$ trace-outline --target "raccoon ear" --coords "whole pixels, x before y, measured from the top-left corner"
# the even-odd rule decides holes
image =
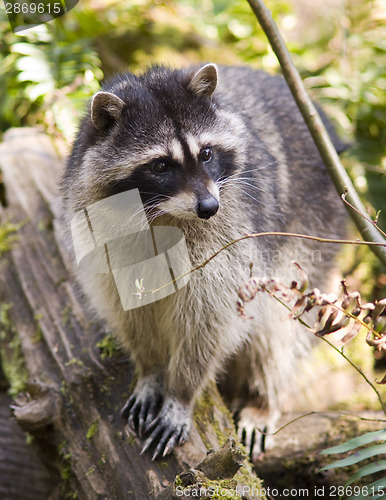
[[[198,95],[203,96],[208,96],[212,95],[217,85],[218,77],[218,73],[216,65],[211,63],[204,66],[195,73],[188,86],[188,88]]]
[[[111,126],[114,122],[118,120],[125,104],[119,97],[111,93],[102,91],[97,93],[92,97],[91,110],[91,119],[95,127],[99,130],[105,129]]]

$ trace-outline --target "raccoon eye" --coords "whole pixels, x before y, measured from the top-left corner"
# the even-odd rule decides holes
[[[205,148],[200,152],[200,156],[201,160],[205,163],[210,162],[213,157],[213,150],[210,148]]]
[[[154,173],[158,174],[162,174],[167,172],[169,170],[169,166],[168,165],[165,161],[161,160],[156,160],[151,163],[151,169]]]

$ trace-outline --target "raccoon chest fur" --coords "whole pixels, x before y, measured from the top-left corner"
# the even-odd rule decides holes
[[[284,231],[339,238],[343,230],[343,210],[318,152],[283,80],[252,69],[209,65],[178,70],[155,66],[139,77],[128,72],[111,80],[93,98],[79,129],[61,186],[65,216],[69,227],[82,211],[92,210],[95,204],[127,192],[138,191],[146,221],[150,228],[170,226],[181,231],[192,268],[199,266],[227,243],[249,232]],[[230,406],[241,416],[244,407],[254,408],[256,419],[251,424],[253,429],[273,423],[281,406],[282,397],[292,383],[300,356],[306,355],[311,347],[310,334],[285,321],[286,311],[281,305],[265,297],[256,302],[252,320],[244,321],[236,313],[237,288],[249,275],[251,261],[256,275],[275,276],[283,280],[291,278],[291,260],[297,260],[320,287],[336,249],[325,245],[321,251],[311,241],[264,237],[254,240],[245,240],[229,247],[190,275],[186,284],[168,296],[131,310],[124,310],[112,273],[79,272],[79,280],[95,312],[109,324],[135,362],[139,377],[135,390],[123,408],[122,415],[144,440],[143,452],[151,448],[154,458],[169,453],[189,438],[194,400],[208,381],[217,379]],[[342,146],[328,121],[323,116],[337,149]],[[256,454],[265,443],[256,439],[253,445]],[[239,426],[248,425],[239,416]],[[67,237],[71,248],[71,231]]]

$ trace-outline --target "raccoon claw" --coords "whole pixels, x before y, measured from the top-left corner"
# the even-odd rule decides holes
[[[159,406],[160,400],[156,401],[151,401],[148,406],[142,405],[139,415],[138,422],[138,428],[139,436],[142,437],[147,431],[148,427],[155,418],[157,413],[157,410]]]
[[[122,409],[120,413],[121,417],[128,420],[128,425],[142,437],[145,432],[147,427],[155,418],[162,399],[159,381],[149,377],[139,381],[134,392]]]
[[[273,442],[272,432],[273,432],[279,417],[279,412],[269,415],[254,407],[245,407],[241,412],[237,424],[237,433],[239,439],[246,447],[252,462],[256,463],[268,449],[272,448]]]
[[[130,411],[135,401],[135,398],[134,393],[127,401],[120,411],[119,415],[120,417],[121,418],[127,420],[130,414]]]
[[[164,457],[172,452],[177,445],[181,445],[188,439],[189,431],[188,427],[185,423],[184,425],[180,426],[173,430],[170,430],[170,427],[160,428],[156,427],[153,432],[145,442],[143,447],[141,451],[141,455],[147,451],[151,446],[151,445],[156,443],[158,436],[161,434],[159,441],[152,456],[152,462],[161,456]]]
[[[173,398],[168,398],[165,402],[158,416],[146,427],[146,432],[151,434],[146,440],[141,451],[141,455],[147,451],[153,445],[157,445],[152,456],[153,461],[161,456],[165,457],[167,454],[171,453],[176,446],[184,443],[188,438],[191,427],[191,410]]]
[[[266,426],[263,429],[257,428],[253,425],[249,425],[238,428],[238,438],[242,444],[246,447],[250,458],[254,464],[264,453],[265,449],[264,442],[264,437],[267,430]]]

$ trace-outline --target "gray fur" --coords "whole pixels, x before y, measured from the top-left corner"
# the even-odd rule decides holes
[[[77,211],[111,194],[110,186],[119,181],[129,188],[152,189],[155,182],[144,165],[166,154],[175,160],[183,158],[173,192],[167,199],[147,200],[152,223],[174,225],[183,229],[192,264],[200,264],[226,243],[246,233],[266,231],[282,231],[340,238],[344,230],[343,208],[301,116],[283,79],[246,68],[218,67],[218,73],[212,64],[199,71],[192,69],[178,71],[157,67],[142,76],[122,75],[103,88],[120,99],[95,98],[104,105],[103,111],[92,109],[98,120],[94,124],[89,112],[82,122],[62,184],[66,219],[68,223]],[[264,296],[255,300],[250,309],[254,319],[245,321],[236,314],[237,288],[249,277],[249,262],[253,262],[254,276],[271,275],[290,282],[297,275],[290,263],[294,259],[306,269],[314,286],[323,286],[337,248],[289,238],[267,237],[241,242],[222,252],[204,268],[192,274],[190,283],[173,295],[133,311],[123,312],[111,275],[80,275],[80,281],[96,313],[104,318],[130,353],[139,372],[139,383],[123,412],[141,434],[151,433],[144,447],[157,446],[155,456],[167,452],[187,438],[194,401],[207,382],[217,377],[226,399],[234,410],[241,410],[240,423],[243,427],[242,409],[245,405],[258,408],[257,424],[274,418],[291,389],[300,359],[309,354],[312,342],[311,334],[287,319],[288,312],[272,298]],[[209,144],[229,169],[221,180],[215,178],[194,158]],[[206,220],[196,217],[196,202],[209,196],[218,197],[220,206],[216,214]],[[158,417],[154,420],[157,399],[164,401]],[[338,151],[342,146],[327,122]],[[110,104],[113,110],[110,124],[106,113]],[[144,171],[140,186],[133,185]]]

